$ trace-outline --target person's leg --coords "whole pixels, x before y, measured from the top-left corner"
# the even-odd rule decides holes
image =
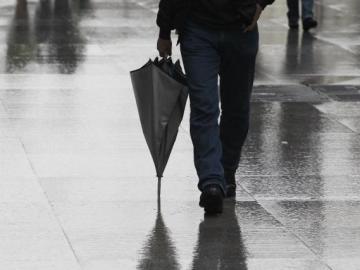
[[[298,23],[300,15],[299,6],[299,0],[287,0],[288,10],[287,16],[288,16],[289,23],[289,27],[293,29],[297,29],[298,27]]]
[[[257,28],[252,31],[245,33],[241,30],[225,32],[224,40],[221,45],[220,87],[221,97],[221,121],[220,125],[221,131],[221,137],[223,152],[223,156],[222,161],[229,190],[228,196],[232,196],[235,191],[235,187],[234,176],[240,160],[241,150],[247,136],[249,128],[250,101],[254,78],[255,68],[255,62],[258,49],[258,44],[259,40],[258,29]]]
[[[189,22],[181,34],[181,51],[189,88],[190,106],[191,110],[190,121],[190,132],[194,147],[194,161],[199,179],[198,187],[202,192],[206,186],[214,184],[219,185],[225,194],[225,183],[221,161],[222,153],[218,121],[219,111],[218,77],[220,62],[220,57],[217,49],[218,37],[217,32],[204,29],[200,26]]]
[[[302,0],[302,20],[304,20],[309,18],[313,18],[314,16],[313,12],[314,4],[314,0]]]
[[[313,19],[314,15],[313,12],[314,4],[314,0],[302,0],[302,13],[303,29],[306,31],[317,26],[317,21]]]

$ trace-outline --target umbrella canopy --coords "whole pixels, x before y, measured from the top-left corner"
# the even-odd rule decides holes
[[[130,73],[135,96],[143,132],[154,162],[156,169],[157,176],[160,180],[162,176],[178,133],[178,129],[183,117],[188,93],[185,76],[181,69],[179,62],[173,63],[171,59],[163,59],[160,61],[156,58],[155,61],[150,60],[141,68]]]

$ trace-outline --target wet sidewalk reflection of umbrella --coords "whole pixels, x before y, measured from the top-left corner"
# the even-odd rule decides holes
[[[137,268],[139,270],[177,270],[181,268],[177,260],[178,258],[175,246],[171,238],[170,230],[167,227],[163,219],[161,211],[161,201],[159,196],[158,201],[157,214],[156,218],[155,225],[148,237],[148,239],[145,244],[141,251],[142,257]]]
[[[179,61],[174,64],[170,58],[161,60],[155,59],[154,61],[150,60],[141,68],[130,73],[141,123],[143,132],[154,162],[158,179],[158,192],[160,192],[161,179],[177,136],[179,126],[182,120],[188,94],[185,75],[182,71]]]

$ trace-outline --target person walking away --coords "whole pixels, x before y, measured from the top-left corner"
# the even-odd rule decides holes
[[[209,214],[217,214],[222,212],[224,196],[233,197],[236,189],[235,175],[240,159],[241,149],[247,136],[249,125],[250,98],[253,85],[255,69],[255,61],[258,49],[258,33],[257,22],[264,8],[275,0],[160,0],[157,23],[160,28],[159,38],[157,46],[160,56],[165,57],[170,56],[172,52],[172,44],[170,36],[171,29],[176,28],[180,34],[179,39],[182,57],[188,81],[190,102],[190,133],[194,148],[194,161],[199,180],[198,187],[201,192],[200,205]],[[218,120],[220,113],[219,103],[221,100],[221,116],[219,125]],[[217,83],[220,76],[220,95]]]
[[[313,28],[317,27],[317,22],[318,21],[314,20],[314,15],[313,11],[314,7],[314,0],[300,0],[301,2],[302,11],[301,14],[303,27],[304,31],[307,31]],[[289,28],[292,29],[297,29],[299,28],[299,24],[298,24],[300,16],[300,13],[299,0],[287,0],[288,10],[288,14]]]

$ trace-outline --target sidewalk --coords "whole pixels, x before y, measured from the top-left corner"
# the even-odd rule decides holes
[[[158,206],[155,170],[141,130],[128,71],[139,67],[155,54],[157,29],[154,25],[157,0],[75,0],[70,4],[63,0],[27,1],[1,0],[0,8],[0,270],[121,270],[143,269],[167,270],[184,269],[205,270],[220,269],[245,270],[360,270],[360,14],[360,1],[352,0],[341,3],[335,0],[317,1],[316,11],[320,26],[314,33],[288,32],[284,0],[266,9],[260,23],[261,43],[253,101],[252,126],[237,176],[238,190],[236,201],[226,201],[224,215],[215,219],[204,219],[203,210],[198,207],[199,192],[196,188],[196,174],[193,166],[187,114],[184,120],[164,177],[161,202]],[[180,57],[176,46],[174,58]]]

